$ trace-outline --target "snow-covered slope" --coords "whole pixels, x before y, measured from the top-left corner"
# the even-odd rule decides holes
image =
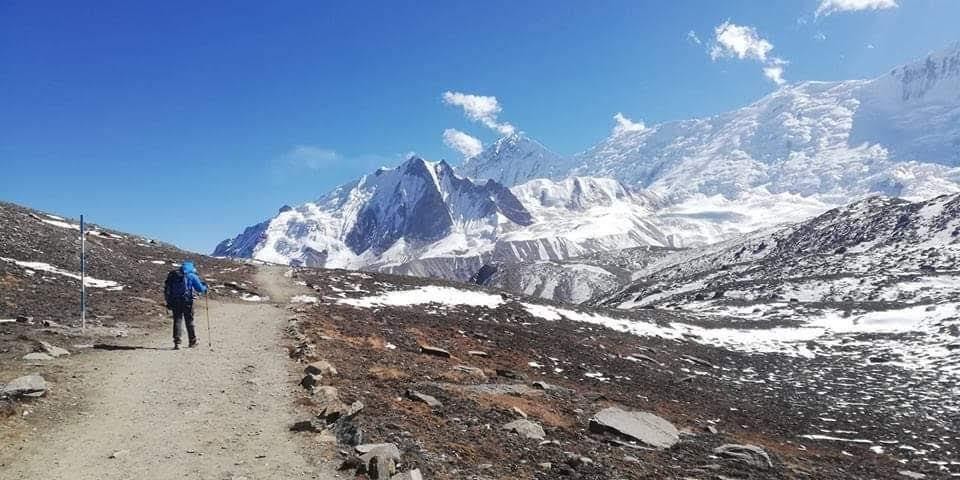
[[[644,188],[671,204],[699,196],[721,195],[734,201],[744,195],[787,193],[816,198],[828,205],[839,206],[872,193],[920,200],[960,189],[960,43],[924,59],[898,68],[876,79],[833,82],[805,82],[784,87],[743,108],[707,118],[664,123],[640,130],[620,131],[570,159],[555,159],[551,162],[527,162],[528,150],[492,147],[462,167],[469,177],[495,178],[509,186],[536,178],[561,179],[574,174],[613,178],[631,186]]]
[[[914,365],[934,364],[960,374],[960,364],[949,351],[960,348],[960,193],[915,203],[897,199],[874,197],[830,211],[808,221],[702,249],[686,251],[663,258],[634,273],[634,283],[593,303],[627,309],[646,307],[680,309],[706,315],[720,315],[755,323],[798,326],[817,337],[816,329],[835,334],[851,333],[903,335],[895,339],[874,338],[876,361],[901,361]],[[910,336],[919,331],[925,336]]]
[[[554,153],[537,141],[530,138],[523,133],[518,132],[501,138],[486,148],[479,154],[464,161],[457,170],[466,177],[477,179],[492,179],[503,185],[512,186],[524,183],[530,180],[540,178],[562,178],[569,169],[568,160]]]

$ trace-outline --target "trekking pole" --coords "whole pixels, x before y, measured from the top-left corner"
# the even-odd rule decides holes
[[[212,352],[212,344],[211,329],[209,311],[209,292],[204,296],[205,302],[205,307],[206,319],[208,330],[208,346]]]

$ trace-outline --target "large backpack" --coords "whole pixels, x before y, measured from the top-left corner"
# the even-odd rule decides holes
[[[193,289],[187,277],[180,269],[176,269],[169,272],[166,279],[164,289],[166,305],[180,305],[192,302],[193,298]]]

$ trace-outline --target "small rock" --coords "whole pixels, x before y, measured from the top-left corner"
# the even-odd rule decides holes
[[[53,357],[45,353],[39,352],[32,352],[22,357],[22,360],[29,361],[46,361],[53,360]]]
[[[6,398],[0,398],[0,418],[4,418],[13,416],[17,415],[16,405],[12,399]]]
[[[451,354],[446,350],[437,347],[421,345],[420,348],[420,352],[426,354],[440,357],[445,358],[450,358]]]
[[[407,397],[413,400],[420,401],[427,404],[430,408],[440,408],[443,406],[441,402],[436,399],[435,397],[418,392],[414,390],[408,390],[406,393]]]
[[[658,448],[669,448],[679,441],[679,432],[670,422],[658,416],[648,412],[625,411],[615,407],[609,407],[597,413],[590,421],[589,426],[591,432],[598,433],[613,432],[620,435],[635,439],[650,446]]]
[[[487,378],[485,374],[482,369],[475,367],[463,365],[458,365],[452,368],[455,370],[466,373],[480,380],[485,381]]]
[[[706,430],[707,432],[715,435],[718,434],[718,429],[712,425],[708,425],[706,428]]]
[[[523,374],[511,370],[505,369],[496,369],[497,376],[518,380],[522,380],[525,378]]]
[[[355,446],[355,451],[360,454],[364,454],[368,453],[377,448],[390,448],[397,449],[396,445],[392,443],[373,443],[369,444],[363,444]],[[399,450],[397,454],[399,457]]]
[[[325,360],[321,360],[308,364],[303,371],[307,374],[317,375],[322,377],[323,375],[336,376],[338,373],[335,367]]]
[[[539,463],[538,466],[541,470],[548,471],[552,469],[552,463],[550,462],[542,462],[544,463]]]
[[[524,411],[517,407],[512,407],[511,411],[512,411],[524,419],[528,417],[526,413]]]
[[[760,447],[753,445],[726,444],[714,449],[713,452],[720,457],[729,459],[740,462],[762,469],[772,468],[773,465],[767,453]]]
[[[12,397],[23,396],[38,397],[45,394],[48,388],[45,380],[42,376],[36,375],[28,375],[15,379],[10,383],[0,388],[0,396],[7,396]]]
[[[481,351],[472,350],[467,352],[469,354],[467,355],[482,357],[486,357],[490,356],[486,353],[487,352]]]
[[[65,349],[53,345],[44,341],[38,341],[38,349],[43,352],[53,357],[57,357],[70,355],[70,352]]]
[[[16,322],[22,324],[33,325],[34,323],[33,317],[29,316],[19,316],[16,318]]]
[[[506,424],[502,427],[505,430],[512,431],[525,438],[537,440],[543,440],[545,437],[545,433],[541,425],[532,421],[524,419],[520,419]]]
[[[410,471],[396,474],[390,480],[424,480],[421,472],[418,468]]]
[[[129,450],[117,450],[119,451],[115,451],[108,456],[108,458],[112,459],[116,459],[124,456],[129,453]]]
[[[626,455],[622,458],[625,462],[634,463],[639,463],[640,459],[636,457],[630,455]]]
[[[366,444],[355,447],[358,453],[361,453],[360,459],[363,461],[368,461],[377,456],[382,456],[398,461],[400,460],[400,451],[396,444],[392,443],[379,443],[377,444]]]
[[[308,390],[312,390],[320,384],[322,379],[320,376],[312,374],[308,374],[303,377],[300,383],[301,386]]]
[[[897,472],[902,476],[913,479],[922,479],[926,478],[926,475],[921,473],[904,470],[901,470]]]
[[[389,480],[396,472],[396,462],[400,460],[400,455],[399,450],[395,444],[389,444],[373,448],[366,453],[360,456],[360,460],[365,467],[369,478],[377,480]]]

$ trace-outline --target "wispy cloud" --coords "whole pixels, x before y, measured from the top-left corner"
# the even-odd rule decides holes
[[[687,32],[686,37],[687,41],[693,44],[697,45],[701,45],[702,41],[694,30],[691,30]]]
[[[446,91],[443,95],[443,100],[445,104],[463,108],[464,113],[470,120],[479,122],[487,127],[492,129],[503,135],[509,135],[515,132],[515,127],[507,122],[500,122],[498,117],[502,110],[497,98],[493,96],[483,96],[450,91]]]
[[[820,42],[824,41],[828,38],[827,37],[823,32],[817,32],[813,35],[813,39]]]
[[[615,136],[619,136],[629,132],[638,132],[647,130],[647,128],[642,121],[636,122],[619,112],[614,115],[615,125],[612,133]]]
[[[444,144],[450,148],[461,153],[464,158],[469,158],[481,153],[483,149],[482,142],[478,139],[466,133],[456,129],[449,128],[444,130],[443,135]]]
[[[778,85],[784,84],[784,67],[789,63],[778,57],[770,55],[775,46],[768,40],[762,37],[754,27],[739,25],[726,21],[716,27],[714,31],[715,35],[714,42],[709,51],[710,56],[714,61],[726,58],[744,60],[753,60],[762,63],[764,76]]]
[[[870,10],[879,10],[899,7],[897,0],[821,0],[821,1],[815,13],[815,17],[828,16],[834,13]]]
[[[320,170],[339,160],[343,157],[333,150],[310,145],[297,145],[280,157],[289,166],[293,167],[306,168],[312,170]]]
[[[778,85],[782,85],[786,83],[783,77],[784,70],[782,66],[776,65],[765,67],[763,69],[764,76],[772,81]]]
[[[715,28],[715,43],[710,51],[711,58],[715,60],[721,58],[754,59],[761,61],[766,61],[767,55],[774,47],[770,42],[760,36],[754,27],[733,24],[728,21],[721,24]]]

